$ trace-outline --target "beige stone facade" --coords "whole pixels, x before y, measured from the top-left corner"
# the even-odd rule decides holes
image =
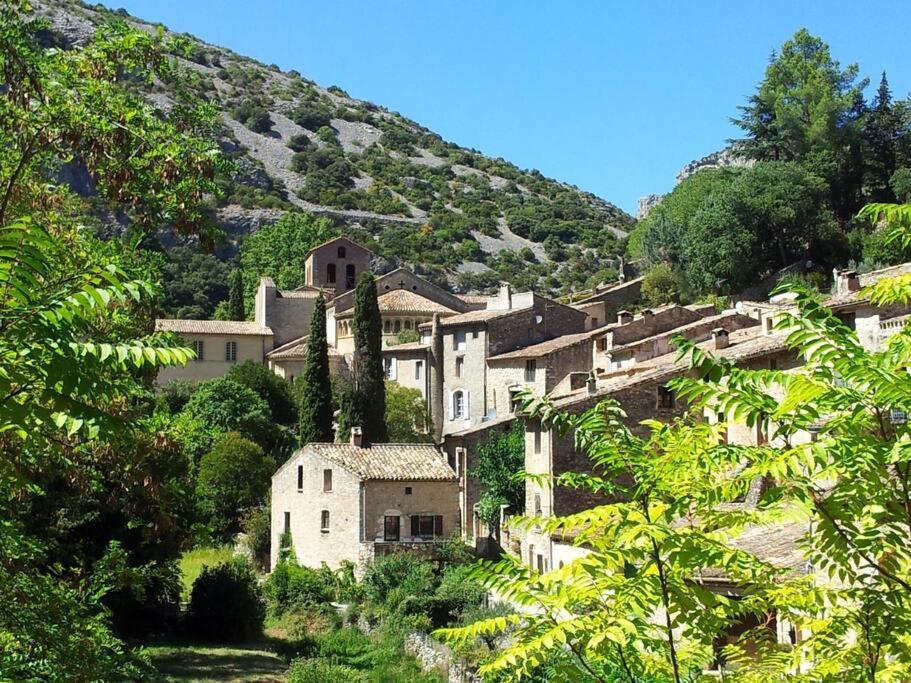
[[[345,562],[354,563],[360,569],[376,555],[398,546],[405,547],[426,546],[434,540],[457,534],[460,530],[457,477],[439,450],[433,445],[401,444],[360,445],[356,434],[351,444],[308,444],[293,454],[272,478],[271,507],[271,566],[277,563],[282,535],[289,532],[298,563],[316,568],[323,564],[336,568]]]

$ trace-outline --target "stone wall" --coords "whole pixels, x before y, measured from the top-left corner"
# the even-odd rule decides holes
[[[404,649],[415,657],[424,671],[437,671],[443,674],[449,683],[483,683],[483,679],[471,670],[465,662],[459,659],[449,647],[437,641],[424,632],[415,631],[406,635],[404,641]]]
[[[367,481],[364,485],[364,540],[384,541],[384,520],[386,516],[400,516],[400,541],[421,543],[421,539],[411,537],[410,519],[412,515],[441,515],[443,519],[443,536],[448,536],[459,532],[458,481]]]

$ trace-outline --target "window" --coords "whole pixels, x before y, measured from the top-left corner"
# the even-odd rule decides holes
[[[443,518],[439,515],[411,515],[411,536],[423,539],[431,539],[435,536],[443,536]]]
[[[455,360],[455,377],[462,377],[464,370],[464,356],[458,356]]]
[[[602,337],[597,340],[597,348],[599,352],[606,352],[607,348],[607,337]]]
[[[401,321],[399,320],[395,320],[394,325],[394,329],[392,330],[396,333],[397,333],[401,332],[402,326]]]
[[[327,266],[327,283],[336,283],[336,265],[333,263],[329,263]]]
[[[536,373],[536,359],[527,359],[525,365],[524,378],[526,382],[534,382]]]
[[[542,445],[542,434],[540,425],[536,425],[534,429],[533,437],[534,449],[534,454],[540,454]]]
[[[388,334],[391,333],[391,323],[388,319],[383,321],[383,325],[384,333]]]
[[[392,357],[387,357],[383,359],[384,371],[386,379],[393,380],[397,379],[397,365],[396,358]]]
[[[658,407],[664,409],[673,409],[675,406],[675,397],[673,391],[666,387],[663,386],[658,388]]]
[[[511,390],[509,393],[509,409],[511,413],[517,413],[521,407],[521,403],[519,397],[519,390]]]
[[[479,332],[476,330],[472,332],[472,338],[474,339],[478,339]]]
[[[298,491],[302,491],[303,487],[303,480],[304,470],[303,466],[298,465],[297,470],[297,487]]]
[[[332,469],[323,469],[323,492],[332,492]]]
[[[592,327],[593,329],[598,327],[599,323],[599,321],[598,317],[592,317]]]
[[[545,566],[544,559],[542,554],[537,554],[537,572],[545,572]]]
[[[346,287],[350,289],[355,287],[356,277],[356,270],[354,264],[348,264],[346,267]]]
[[[467,341],[466,332],[462,331],[460,332],[456,332],[453,336],[453,350],[466,350],[467,345]]]
[[[453,419],[464,419],[466,415],[464,393],[464,392],[460,390],[453,393],[452,402],[452,409]]]
[[[855,313],[849,312],[850,313],[839,314],[836,316],[846,325],[852,330],[856,330],[856,320]]]
[[[421,380],[423,377],[423,360],[416,360],[414,368],[414,380]]]
[[[410,487],[405,487],[405,495],[412,495],[413,489],[413,488],[409,486]]]
[[[237,342],[233,341],[228,341],[225,345],[225,360],[229,362],[233,362],[237,360]]]
[[[337,257],[341,259],[347,258],[346,257],[346,247],[340,245],[337,249]]]
[[[192,342],[192,348],[196,356],[195,361],[204,361],[204,342],[198,340]]]
[[[287,534],[290,533],[291,523],[290,512],[285,510],[284,514],[283,533]]]
[[[412,322],[410,319],[406,319],[404,323],[404,329],[407,330],[411,330],[412,328]]]
[[[400,540],[400,516],[396,515],[386,515],[384,518],[384,541],[396,541]]]
[[[329,531],[330,521],[330,512],[327,510],[321,510],[321,532],[325,533]]]
[[[542,509],[541,496],[538,492],[534,496],[534,512],[535,516],[542,516]]]

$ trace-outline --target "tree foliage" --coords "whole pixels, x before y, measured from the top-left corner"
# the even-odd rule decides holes
[[[307,355],[303,374],[298,380],[304,384],[299,403],[300,420],[299,425],[299,437],[302,444],[310,442],[330,442],[334,441],[333,418],[333,401],[328,358],[328,349],[326,335],[326,311],[324,298],[321,293],[317,298],[311,315],[309,335],[307,341]]]
[[[496,593],[532,610],[525,614],[494,618],[440,632],[455,643],[509,630],[510,643],[482,667],[482,673],[514,672],[525,677],[554,652],[568,651],[572,656],[561,664],[568,679],[600,681],[681,681],[695,679],[715,659],[713,644],[727,627],[751,619],[759,625],[724,648],[727,662],[740,665],[725,672],[725,681],[786,681],[903,680],[911,671],[909,590],[911,578],[908,441],[911,378],[908,373],[911,328],[903,328],[878,351],[864,348],[852,331],[807,290],[791,285],[797,308],[784,314],[777,326],[804,363],[792,371],[741,368],[681,340],[681,354],[690,360],[691,374],[674,381],[673,388],[692,408],[692,414],[667,425],[647,420],[643,437],[632,432],[620,406],[610,400],[580,414],[559,413],[547,400],[526,396],[526,410],[560,433],[572,432],[577,447],[590,455],[596,475],[560,474],[553,485],[586,489],[614,501],[573,515],[519,520],[518,527],[567,536],[573,544],[591,551],[559,568],[540,574],[513,558],[482,564],[477,573]],[[785,528],[796,530],[809,575],[758,558],[737,541],[746,532],[775,534]],[[761,446],[726,443],[726,425],[704,422],[703,411],[768,431],[769,441]],[[878,282],[865,292],[879,306],[911,301],[911,279],[903,277]],[[803,635],[793,646],[779,646],[774,632],[763,626],[773,615]],[[747,589],[739,598],[708,589],[705,577],[720,576]],[[757,482],[767,482],[754,506],[741,502]]]
[[[385,386],[386,409],[385,414],[385,421],[388,440],[393,443],[429,443],[433,440],[430,433],[431,423],[425,399],[419,390],[403,386],[394,381],[386,381]]]
[[[271,417],[278,424],[288,426],[294,424],[297,419],[297,406],[293,396],[290,384],[283,378],[276,374],[263,364],[249,360],[232,366],[226,375],[227,378],[252,390],[262,398],[268,406]]]
[[[499,527],[500,509],[503,505],[508,506],[511,514],[518,514],[524,509],[525,495],[525,485],[520,475],[525,469],[525,429],[522,423],[516,421],[507,433],[491,434],[487,441],[478,446],[478,465],[468,473],[478,479],[484,489],[478,504],[479,515],[486,524],[493,529]]]
[[[356,400],[364,438],[370,442],[380,443],[388,441],[385,419],[386,412],[385,375],[382,356],[382,325],[380,312],[378,306],[375,279],[371,272],[366,271],[359,277],[355,291],[353,324],[354,330],[354,374],[356,394]],[[349,420],[349,424],[356,425]]]

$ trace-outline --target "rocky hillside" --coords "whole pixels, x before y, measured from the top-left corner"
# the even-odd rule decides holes
[[[293,71],[287,72],[188,36],[192,46],[191,59],[180,58],[199,97],[217,104],[221,112],[221,146],[236,162],[236,174],[223,182],[224,195],[213,208],[227,235],[226,254],[245,233],[277,220],[285,211],[306,211],[331,216],[358,234],[369,232],[381,257],[406,264],[465,290],[485,288],[500,278],[561,292],[612,277],[623,238],[634,220],[615,206],[590,193],[452,143],[402,115],[353,97],[337,86],[324,87]],[[101,22],[120,19],[146,31],[156,27],[119,11],[62,0],[40,0],[35,10],[49,19],[54,40],[67,48],[84,44]],[[171,93],[160,83],[147,93],[152,104],[166,110],[171,104]]]

